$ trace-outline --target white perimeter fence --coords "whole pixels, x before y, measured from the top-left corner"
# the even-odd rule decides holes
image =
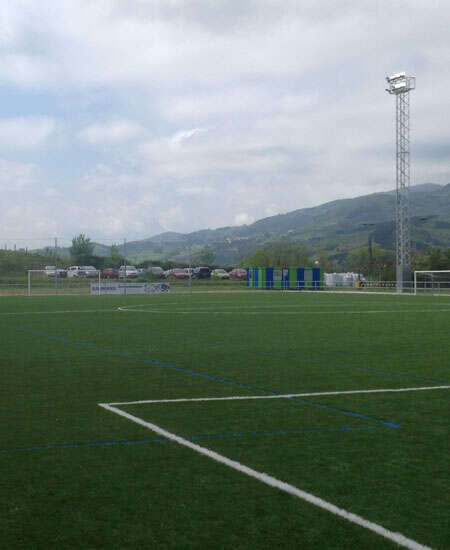
[[[151,294],[164,292],[177,293],[213,292],[224,291],[229,292],[250,290],[254,292],[270,290],[276,292],[281,290],[248,288],[246,279],[227,279],[223,280],[211,278],[203,279],[161,279],[149,277],[138,279],[121,279],[81,278],[50,277],[41,270],[30,270],[27,276],[0,280],[0,295],[5,296],[68,295],[141,294]],[[427,295],[450,295],[450,270],[444,274],[417,274],[413,281],[405,283],[401,292],[406,294]],[[326,280],[323,285],[314,291],[353,292],[358,293],[368,292],[397,293],[396,281],[333,281],[335,285]],[[303,281],[298,281],[298,287],[304,287]],[[289,290],[289,292],[297,292],[303,290]],[[161,286],[169,283],[169,288]]]

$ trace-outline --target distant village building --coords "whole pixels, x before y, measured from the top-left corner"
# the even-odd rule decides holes
[[[226,238],[226,242],[229,244],[234,241],[247,240],[249,240],[249,237],[235,237],[231,238]]]

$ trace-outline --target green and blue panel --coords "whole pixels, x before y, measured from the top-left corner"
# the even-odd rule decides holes
[[[310,290],[323,288],[323,271],[319,268],[315,267],[311,268],[295,267],[251,267],[247,269],[247,286],[253,288],[269,289],[292,290],[296,289],[301,290]]]

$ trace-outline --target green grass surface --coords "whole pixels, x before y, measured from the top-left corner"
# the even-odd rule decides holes
[[[129,296],[0,297],[1,357],[0,404],[1,410],[0,451],[2,547],[8,548],[365,548],[396,548],[395,543],[161,437],[151,431],[98,406],[102,403],[140,400],[240,396],[434,386],[450,384],[449,359],[450,297],[436,297],[272,293]],[[450,489],[449,470],[449,389],[414,392],[334,395],[302,398],[141,404],[119,406],[121,410],[274,477],[430,547],[448,549]]]

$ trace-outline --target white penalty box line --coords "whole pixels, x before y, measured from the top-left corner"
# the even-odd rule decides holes
[[[442,389],[450,389],[450,385],[444,385],[442,386],[418,387],[383,389],[357,390],[325,392],[301,393],[290,394],[268,395],[231,396],[223,397],[188,398],[168,399],[146,400],[142,400],[123,402],[112,402],[107,404],[112,406],[148,404],[157,403],[175,403],[186,402],[209,401],[249,400],[260,399],[281,399],[301,397],[331,396],[336,395],[364,394],[377,393],[388,393],[403,392],[420,391]]]
[[[179,444],[261,482],[269,486],[285,492],[371,531],[393,542],[402,547],[412,550],[431,550],[430,548],[404,536],[400,533],[391,531],[358,515],[337,506],[323,499],[267,474],[253,469],[239,462],[190,441],[166,430],[157,425],[117,408],[117,406],[163,403],[195,402],[255,399],[276,399],[319,396],[398,392],[419,391],[445,389],[450,389],[450,385],[441,386],[406,388],[323,392],[261,396],[240,396],[201,398],[145,400],[110,403],[99,403],[100,407],[144,427],[169,440]]]

